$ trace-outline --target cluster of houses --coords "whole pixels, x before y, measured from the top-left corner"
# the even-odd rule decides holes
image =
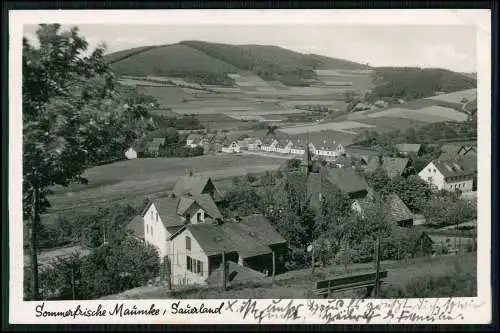
[[[223,217],[219,209],[222,198],[221,192],[209,177],[190,173],[180,178],[171,193],[165,197],[151,198],[139,216],[134,217],[127,227],[131,231],[132,235],[157,248],[163,263],[169,263],[172,283],[180,285],[189,284],[207,285],[213,283],[220,283],[221,265],[223,258],[228,262],[229,268],[228,276],[231,282],[268,276],[282,264],[273,265],[273,259],[281,258],[287,248],[287,242],[263,215],[256,214],[228,220]],[[352,168],[322,168],[317,172],[312,172],[312,146],[307,144],[304,148],[304,157],[300,169],[296,171],[304,174],[307,179],[307,195],[312,206],[318,208],[326,192],[332,186],[344,192],[352,201],[351,209],[364,218],[379,205],[383,207],[387,220],[401,233],[415,225],[416,217],[396,193],[382,197],[370,187],[362,175]],[[423,172],[429,172],[435,180],[440,175],[444,176],[438,180],[444,184],[469,182],[462,177],[469,176],[459,164],[451,165],[445,161],[432,161],[419,175],[424,178]],[[408,167],[408,158],[395,158],[365,155],[368,169],[383,167],[391,178],[404,175]],[[424,251],[431,251],[436,241],[424,232],[420,232],[418,238]],[[465,190],[469,188],[468,185],[456,187]],[[261,146],[273,144],[261,142]]]

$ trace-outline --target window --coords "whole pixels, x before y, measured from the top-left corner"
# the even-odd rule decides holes
[[[199,212],[197,214],[197,222],[202,222],[202,214],[203,213]]]
[[[436,173],[436,169],[433,169],[433,172]]]
[[[431,172],[431,169],[429,167],[428,172]]]
[[[153,220],[153,211],[151,211],[151,220]]]
[[[187,270],[191,271],[192,272],[203,276],[203,262],[200,261],[190,257],[191,256],[186,256],[187,264]]]
[[[149,234],[149,225],[146,225],[146,230],[147,230],[146,234]]]
[[[158,212],[156,212],[156,221],[158,221]]]
[[[191,241],[190,237],[186,236],[185,241],[186,239],[186,250],[191,250]]]

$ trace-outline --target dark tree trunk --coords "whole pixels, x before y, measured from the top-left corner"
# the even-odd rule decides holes
[[[38,188],[33,188],[32,199],[31,222],[31,240],[30,248],[31,252],[32,274],[32,300],[39,300],[38,262],[37,257],[37,232],[39,220],[38,204],[39,200],[38,195]]]

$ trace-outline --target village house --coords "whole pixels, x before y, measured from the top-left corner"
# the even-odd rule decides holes
[[[442,153],[439,157],[439,160],[444,161],[456,161],[460,164],[462,164],[466,167],[473,172],[473,186],[472,190],[475,191],[477,190],[477,153],[475,145],[466,145],[448,144],[442,146],[441,149]]]
[[[196,175],[189,171],[188,175],[181,176],[177,182],[172,192],[177,196],[181,196],[187,194],[198,196],[204,194],[209,194],[215,202],[221,201],[221,195],[218,189],[215,185],[211,178],[206,176],[200,175]]]
[[[413,214],[396,193],[392,193],[384,197],[382,197],[378,194],[373,193],[373,191],[369,191],[370,195],[360,199],[355,199],[352,204],[351,208],[363,218],[368,218],[378,210],[379,208],[381,213],[386,214],[386,220],[394,225],[402,227],[409,227],[413,226]]]
[[[239,153],[241,149],[241,148],[237,141],[227,141],[223,144],[222,151],[222,152],[227,153]]]
[[[194,147],[202,146],[202,142],[201,141],[203,138],[203,136],[199,134],[193,133],[191,133],[187,136],[186,141],[186,145],[191,148],[196,148]]]
[[[130,160],[133,159],[137,159],[138,155],[138,153],[134,147],[129,147],[125,152],[125,157]]]
[[[433,185],[439,190],[443,189],[445,190],[452,191],[459,190],[463,192],[468,192],[473,190],[474,171],[469,168],[463,161],[457,160],[449,160],[445,161],[437,160],[433,160],[418,174],[421,179]]]
[[[146,149],[145,149],[148,153],[149,154],[153,156],[157,156],[159,155],[159,151],[162,146],[164,146],[165,142],[165,138],[154,138],[152,141],[147,143],[146,145]]]
[[[398,151],[402,154],[405,155],[412,153],[418,156],[421,154],[421,144],[415,144],[403,143],[401,144],[396,144],[395,146]]]
[[[282,139],[284,140],[279,140],[276,146],[276,152],[282,154],[289,154],[291,153],[291,149],[293,145],[293,141],[286,139]]]
[[[315,154],[316,156],[325,158],[327,160],[334,160],[345,153],[345,151],[344,147],[340,144],[335,144],[335,140],[332,145],[330,145],[325,141],[324,140],[322,144],[317,144]]]
[[[313,206],[318,207],[326,192],[327,192],[329,188],[337,188],[352,199],[364,198],[368,194],[369,188],[366,180],[353,169],[351,168],[325,168],[318,173],[310,172],[307,177],[307,191],[309,200]]]
[[[218,277],[217,271],[220,267],[223,255],[229,266],[229,281],[235,281],[234,273],[238,274],[242,272],[258,277],[263,277],[272,274],[273,252],[275,257],[281,257],[286,249],[286,240],[276,231],[265,217],[256,214],[233,221],[228,221],[211,224],[186,224],[168,239],[172,281],[175,284],[194,284],[205,285],[210,283],[210,278],[214,273]],[[235,265],[240,266],[235,271]],[[212,277],[212,281],[217,280]]]
[[[249,151],[249,142],[251,141],[250,138],[243,138],[245,139],[237,140],[237,141],[238,146],[240,147],[240,151],[243,150]]]
[[[251,151],[257,151],[261,150],[262,142],[259,138],[250,138],[248,144],[248,150]]]
[[[406,176],[409,172],[409,158],[399,158],[380,156],[369,156],[368,163],[365,168],[365,171],[369,173],[373,173],[376,169],[380,167],[387,173],[388,177],[392,179],[402,176]]]
[[[274,138],[265,138],[262,140],[261,149],[262,151],[269,152],[276,152],[277,148],[276,147],[279,141]]]
[[[369,161],[370,157],[375,156],[379,157],[380,153],[379,151],[364,148],[353,146],[347,146],[345,150],[345,155],[348,157],[353,157],[362,160],[363,163],[367,164]]]

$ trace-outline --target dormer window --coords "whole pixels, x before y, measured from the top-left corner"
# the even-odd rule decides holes
[[[197,222],[201,223],[202,221],[202,212],[198,212],[197,215]]]
[[[156,221],[158,221],[158,212],[156,212]]]

